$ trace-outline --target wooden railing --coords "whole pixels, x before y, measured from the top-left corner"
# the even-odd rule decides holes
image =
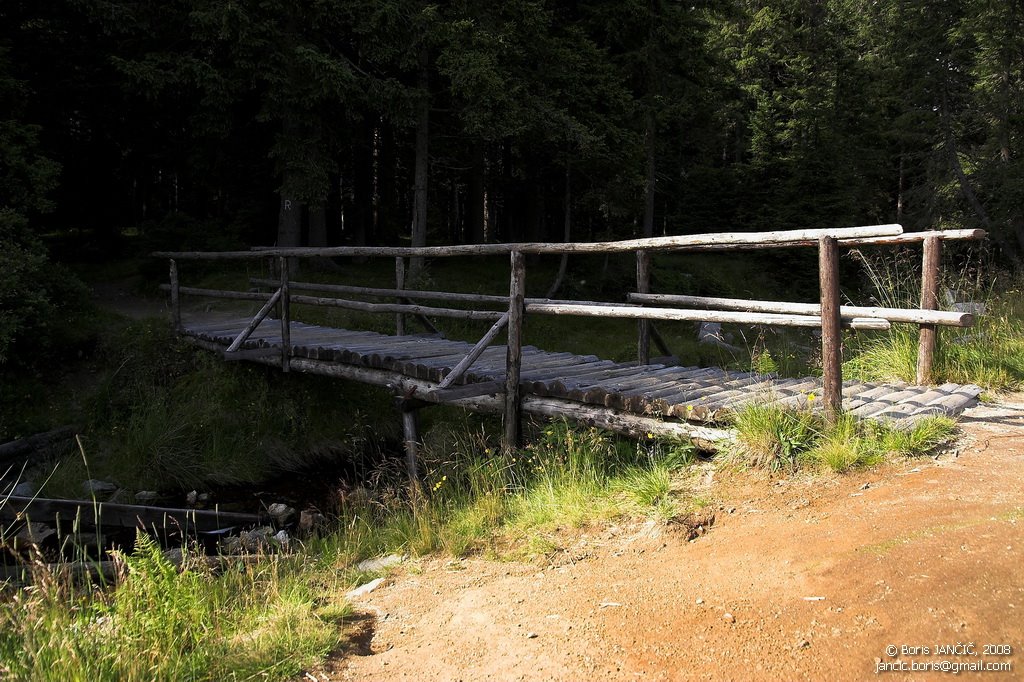
[[[638,320],[638,361],[644,365],[650,362],[650,341],[660,339],[651,323],[660,320],[689,320],[822,328],[823,402],[830,415],[841,407],[841,329],[888,329],[891,322],[921,325],[917,380],[923,384],[930,380],[937,325],[968,326],[974,322],[970,314],[936,311],[942,240],[984,239],[982,230],[954,230],[904,234],[899,224],[862,227],[753,233],[704,234],[604,242],[559,244],[531,243],[409,247],[256,248],[249,251],[215,252],[158,252],[152,255],[169,258],[172,317],[176,330],[181,328],[180,295],[209,296],[240,300],[262,301],[264,305],[225,351],[234,354],[273,309],[278,308],[282,334],[281,369],[289,371],[291,304],[334,307],[395,316],[396,335],[406,334],[405,316],[414,316],[435,332],[432,316],[489,321],[493,324],[462,361],[439,383],[438,390],[450,390],[490,343],[507,330],[507,347],[504,395],[505,443],[512,444],[519,440],[520,390],[524,317],[528,314],[628,318]],[[650,267],[653,252],[712,251],[795,247],[818,247],[820,303],[809,304],[685,296],[651,292]],[[924,243],[921,309],[841,306],[839,296],[838,249],[872,245]],[[616,253],[637,252],[637,290],[622,303],[531,298],[525,297],[526,254]],[[405,289],[405,258],[508,255],[511,264],[508,296]],[[335,256],[388,257],[396,259],[396,285],[393,289],[290,281],[289,261],[294,258]],[[279,279],[253,278],[254,286],[274,287],[272,294],[181,287],[176,260],[232,260],[273,258],[278,263]],[[471,305],[470,309],[423,305],[418,300]],[[373,303],[344,296],[390,298],[396,303]],[[321,292],[332,296],[312,296],[292,291]]]

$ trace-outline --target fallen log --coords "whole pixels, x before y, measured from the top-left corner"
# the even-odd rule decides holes
[[[89,500],[66,500],[9,496],[0,499],[0,520],[9,521],[23,520],[27,517],[37,521],[59,518],[67,521],[78,520],[80,524],[92,527],[108,526],[157,528],[162,529],[177,527],[183,531],[206,532],[232,527],[253,526],[263,523],[266,519],[262,515],[214,510],[183,509],[101,502]]]
[[[50,448],[56,444],[73,438],[76,430],[73,426],[63,426],[47,432],[37,434],[5,443],[0,445],[0,464],[15,458]]]

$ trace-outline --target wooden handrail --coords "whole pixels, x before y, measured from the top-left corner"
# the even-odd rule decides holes
[[[597,242],[551,243],[541,242],[415,247],[256,247],[248,251],[203,252],[197,251],[183,252],[159,251],[151,254],[155,257],[201,260],[238,259],[256,259],[271,256],[304,257],[378,256],[389,257],[436,257],[506,255],[516,252],[528,254],[599,253],[625,253],[641,250],[684,250],[697,247],[734,248],[753,248],[803,246],[813,246],[821,236],[828,236],[841,240],[857,240],[865,238],[890,237],[904,234],[902,226],[895,224],[870,226],[782,231],[697,234]]]

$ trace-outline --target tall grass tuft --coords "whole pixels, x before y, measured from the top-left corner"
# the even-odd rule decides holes
[[[829,423],[821,413],[805,409],[786,409],[770,403],[748,405],[739,411],[735,420],[738,437],[730,455],[731,459],[747,466],[773,471],[794,470],[801,466],[826,469],[840,473],[877,464],[889,457],[898,456],[911,457],[928,453],[949,440],[955,431],[955,421],[945,417],[931,417],[919,420],[908,427],[875,421],[859,420],[849,414],[841,414]]]
[[[936,382],[974,383],[992,390],[1017,389],[1024,383],[1024,316],[1020,301],[1019,285],[998,294],[992,286],[986,287],[965,268],[942,283],[943,298],[947,292],[980,304],[984,312],[976,317],[975,327],[966,329],[940,328],[933,367]],[[914,325],[894,324],[887,333],[861,335],[852,341],[850,357],[844,364],[844,373],[853,378],[869,381],[894,380],[913,382],[916,378],[918,327]],[[859,255],[877,304],[888,307],[917,308],[920,300],[920,272],[908,259],[876,260]]]

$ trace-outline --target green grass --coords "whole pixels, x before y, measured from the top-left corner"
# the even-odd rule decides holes
[[[731,459],[746,466],[774,471],[792,471],[802,467],[830,470],[839,473],[875,465],[890,457],[912,457],[926,454],[952,438],[956,428],[954,420],[944,417],[932,417],[919,420],[907,429],[883,422],[860,420],[849,414],[842,414],[829,423],[822,414],[806,409],[786,409],[770,404],[752,404],[741,409],[736,416],[737,441],[730,454]]]
[[[939,327],[933,370],[933,382],[973,383],[994,391],[1019,389],[1024,383],[1024,303],[1021,299],[1019,277],[1003,276],[1002,289],[997,289],[992,282],[986,285],[968,265],[959,272],[947,268],[940,290],[940,308],[946,291],[960,292],[959,299],[983,303],[986,311],[975,319],[975,326],[966,329]],[[888,332],[861,335],[850,340],[843,369],[845,376],[868,381],[889,380],[915,381],[919,333],[916,325],[895,324]],[[889,307],[917,308],[920,300],[920,274],[915,263],[907,261],[906,257],[885,260],[858,255],[879,304]]]
[[[172,565],[146,535],[140,535],[135,552],[122,558],[125,577],[116,589],[101,591],[73,585],[57,576],[39,575],[35,589],[19,590],[0,602],[0,675],[6,679],[39,681],[200,680],[285,679],[319,659],[338,643],[339,623],[349,612],[335,593],[340,586],[325,572],[316,573],[297,560],[272,558],[215,573],[186,550],[183,571]]]

